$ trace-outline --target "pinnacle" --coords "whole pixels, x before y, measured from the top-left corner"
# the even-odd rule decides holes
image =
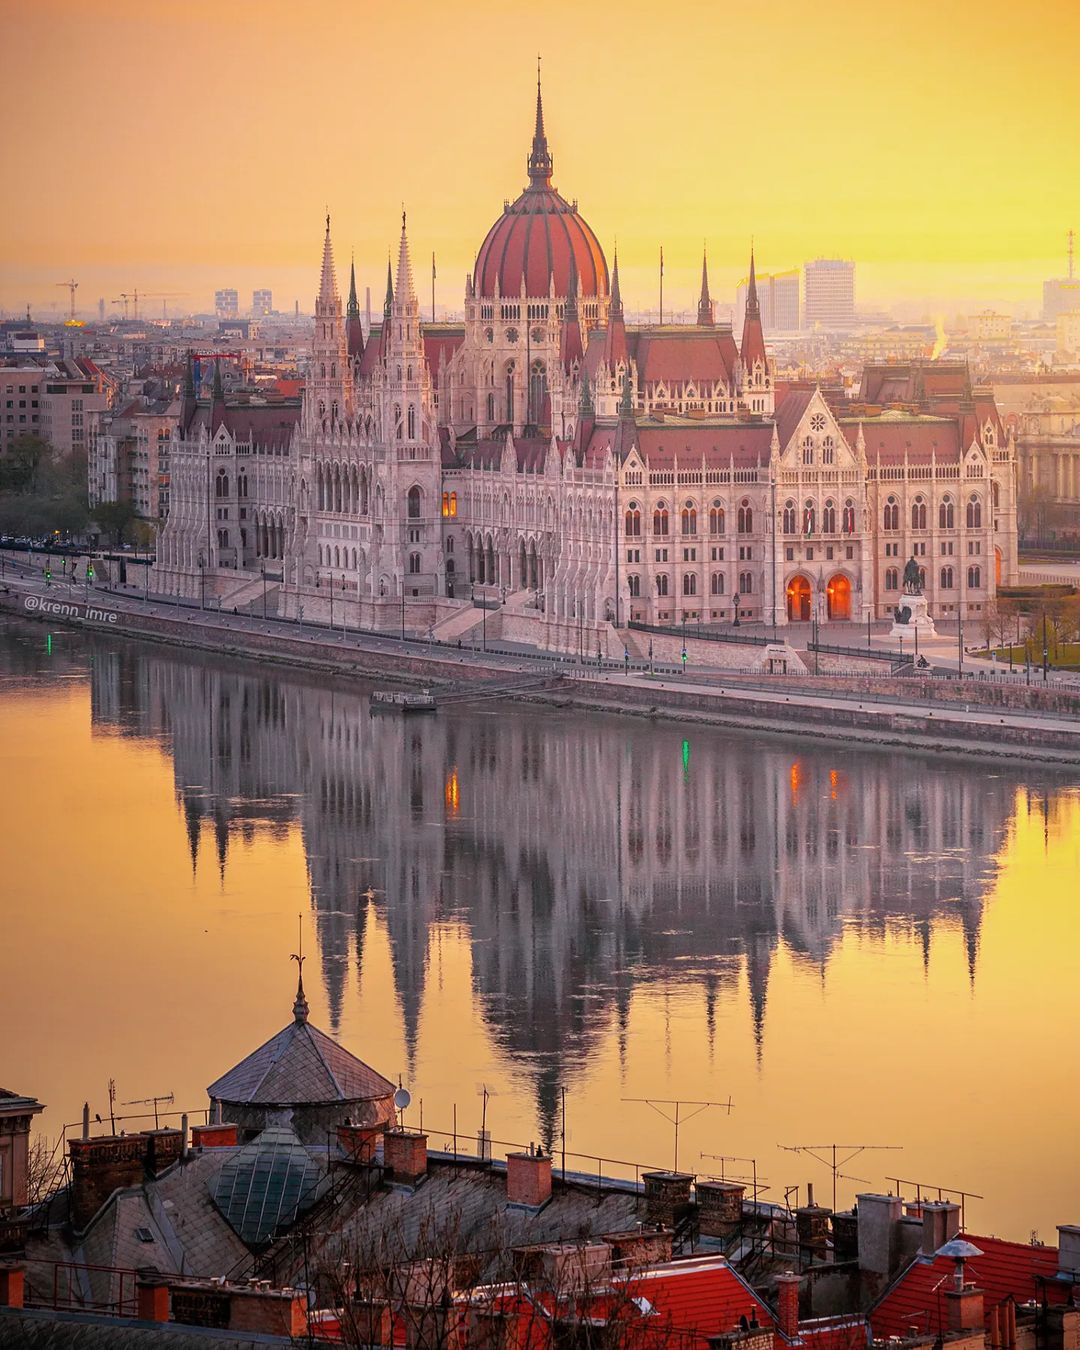
[[[399,306],[406,306],[415,302],[415,295],[412,270],[407,238],[405,214],[403,210],[395,289],[396,301]]]
[[[330,227],[329,213],[326,218],[326,229],[323,252],[319,299],[324,302],[331,302],[339,299],[337,287]]]

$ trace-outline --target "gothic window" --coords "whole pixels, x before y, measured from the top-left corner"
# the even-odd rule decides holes
[[[667,535],[669,531],[669,516],[665,503],[661,502],[657,506],[654,511],[653,520],[653,531],[654,535]]]
[[[325,363],[321,363],[320,368],[321,379],[326,380],[326,367]]]
[[[967,580],[968,588],[978,590],[981,586],[981,568],[976,565],[968,567]]]
[[[740,597],[746,597],[752,593],[753,585],[753,580],[752,573],[748,571],[744,571],[739,574],[739,587]]]
[[[336,379],[336,363],[331,363],[331,379]]]
[[[640,598],[640,576],[636,574],[631,574],[628,578],[628,590],[631,598]]]
[[[421,514],[421,494],[418,486],[414,486],[408,490],[407,499],[407,517],[410,519],[418,519]]]
[[[446,542],[446,554],[454,554],[454,537],[449,537]]]
[[[885,570],[884,585],[885,591],[895,591],[899,589],[899,573],[897,568],[890,568]]]
[[[848,499],[845,504],[843,511],[842,522],[842,529],[845,534],[853,534],[855,530],[855,506],[853,501]]]
[[[415,438],[416,434],[416,423],[415,406],[411,403],[408,407],[407,418],[407,436],[410,440]]]
[[[442,515],[445,519],[449,517],[449,493],[445,492],[442,495]]]
[[[753,528],[753,511],[748,499],[743,499],[738,509],[737,516],[737,529],[739,534],[748,534],[752,532]]]
[[[400,405],[394,405],[393,415],[394,417],[396,438],[400,440],[402,437],[402,411]]]
[[[710,534],[715,535],[723,534],[725,529],[725,513],[722,503],[718,500],[714,500],[710,508],[709,517],[709,524]]]
[[[825,429],[826,423],[826,419],[824,414],[818,412],[813,415],[810,422],[810,427],[812,431],[819,434]]]
[[[641,512],[636,502],[631,502],[625,514],[625,533],[627,537],[639,537],[641,533]]]
[[[683,577],[683,595],[689,597],[696,596],[697,592],[697,575],[694,573],[686,573]]]
[[[667,574],[658,574],[656,577],[656,591],[658,597],[666,597],[668,594],[668,584],[669,580]]]
[[[487,343],[492,344],[494,336],[492,328],[489,327],[485,329],[485,339]]]
[[[997,480],[994,480],[991,485],[992,505],[995,512],[999,511],[999,484]]]
[[[926,530],[927,513],[926,504],[921,496],[916,498],[912,505],[911,516],[911,525],[913,530]]]
[[[449,504],[449,514],[450,518],[456,518],[458,507],[457,495],[456,491],[450,493]]]
[[[796,508],[794,500],[788,500],[785,504],[782,516],[782,529],[784,534],[788,535],[792,535],[796,533]]]
[[[973,494],[968,502],[966,510],[966,520],[967,528],[972,529],[979,529],[982,525],[982,515],[981,502],[978,496]]]
[[[529,420],[533,422],[538,421],[543,411],[548,392],[546,364],[541,360],[536,360],[532,363],[530,375],[530,407]]]
[[[886,530],[899,530],[899,505],[895,497],[891,496],[887,500],[883,512],[883,528]]]
[[[822,447],[822,462],[825,466],[834,464],[835,458],[835,444],[833,436],[827,436],[823,438]]]
[[[725,591],[725,579],[723,573],[714,573],[711,578],[710,586],[711,594],[717,596],[723,595]]]
[[[940,588],[943,590],[951,590],[954,586],[954,569],[950,566],[942,568],[940,574]]]
[[[229,493],[229,482],[228,477],[224,469],[219,469],[215,481],[215,495],[217,498],[228,497]]]
[[[822,517],[822,529],[823,533],[830,534],[836,533],[836,511],[834,503],[830,500],[827,500],[824,505]]]
[[[951,497],[946,496],[939,505],[939,528],[944,529],[950,529],[954,528],[955,520],[955,509]]]
[[[683,535],[697,535],[697,514],[696,507],[693,502],[688,500],[684,505],[681,514],[681,531]]]
[[[420,573],[421,567],[421,559],[419,553],[414,552],[409,555],[409,573],[414,575]]]
[[[223,549],[228,547],[229,543],[229,533],[227,529],[218,529],[218,546]]]
[[[247,498],[247,478],[245,473],[238,474],[237,485],[237,494],[239,498]]]
[[[805,466],[813,465],[814,461],[814,442],[812,437],[808,436],[804,438],[802,450],[802,461]]]
[[[508,344],[513,344],[517,343],[519,335],[517,330],[511,327],[506,330],[505,335],[505,339]]]
[[[816,523],[816,513],[814,504],[812,500],[808,499],[804,504],[803,519],[803,534],[808,536],[815,533]]]

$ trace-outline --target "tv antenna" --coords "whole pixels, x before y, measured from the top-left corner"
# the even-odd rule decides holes
[[[798,1145],[794,1146],[778,1145],[782,1149],[795,1153],[809,1155],[832,1172],[832,1209],[836,1210],[837,1178],[854,1180],[870,1184],[866,1179],[843,1173],[839,1169],[858,1156],[867,1151],[900,1151],[903,1146],[889,1145],[863,1144],[858,1145],[832,1143],[821,1145]]]
[[[393,1102],[399,1116],[398,1126],[403,1128],[403,1119],[404,1111],[408,1108],[411,1103],[412,1098],[410,1093],[402,1084],[399,1075],[399,1085],[393,1096]]]
[[[723,1109],[729,1114],[734,1105],[729,1096],[728,1102],[705,1101],[694,1101],[679,1099],[622,1098],[623,1102],[647,1105],[674,1126],[673,1172],[678,1172],[679,1131],[681,1126],[710,1108]],[[695,1108],[687,1114],[681,1114],[685,1107]],[[674,1107],[674,1114],[662,1109],[665,1107]]]
[[[174,1102],[174,1092],[164,1095],[158,1095],[145,1099],[139,1099],[123,1102],[122,1105],[152,1105],[154,1113],[155,1130],[159,1129],[159,1105],[170,1104]]]
[[[700,1158],[720,1162],[720,1173],[719,1180],[744,1182],[750,1179],[753,1189],[753,1195],[755,1203],[759,1194],[763,1193],[770,1188],[764,1184],[765,1178],[759,1177],[757,1167],[757,1159],[735,1155],[719,1155],[702,1152]],[[751,1175],[748,1179],[745,1175],[735,1174],[727,1175],[725,1166],[728,1163],[751,1163]]]

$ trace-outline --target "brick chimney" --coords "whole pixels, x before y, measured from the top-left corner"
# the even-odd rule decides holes
[[[983,1330],[985,1326],[984,1294],[981,1289],[966,1287],[962,1289],[944,1289],[947,1324],[949,1331],[956,1332],[967,1330]]]
[[[235,1147],[239,1144],[238,1126],[232,1123],[196,1124],[191,1131],[192,1148],[206,1148]]]
[[[71,1206],[71,1222],[76,1231],[82,1231],[115,1190],[139,1184],[144,1180],[146,1164],[146,1141],[140,1134],[126,1136],[102,1136],[86,1139],[70,1139],[69,1144],[72,1167]]]
[[[831,1217],[834,1262],[856,1261],[858,1257],[858,1217],[853,1211],[834,1212]]]
[[[401,1128],[394,1128],[386,1131],[384,1141],[384,1166],[394,1181],[413,1185],[426,1174],[428,1135]]]
[[[698,1208],[699,1231],[703,1235],[717,1237],[727,1237],[733,1234],[741,1221],[745,1187],[741,1183],[712,1180],[698,1180],[695,1184],[695,1192]]]
[[[800,1275],[790,1272],[777,1275],[778,1328],[781,1334],[790,1341],[798,1338],[799,1313],[799,1297]]]
[[[1080,1277],[1080,1225],[1057,1225],[1059,1237],[1059,1272],[1075,1280]]]
[[[305,1336],[308,1330],[307,1299],[303,1293],[292,1289],[240,1289],[230,1291],[230,1330],[297,1338]]]
[[[690,1203],[690,1194],[693,1178],[691,1174],[663,1171],[643,1174],[646,1221],[674,1228],[685,1213]]]
[[[921,1206],[922,1236],[920,1250],[922,1255],[932,1258],[939,1249],[958,1234],[960,1223],[960,1206],[950,1202],[940,1202],[924,1201]]]
[[[165,1323],[170,1320],[169,1278],[156,1274],[145,1273],[137,1277],[137,1318],[142,1321]]]
[[[830,1209],[811,1203],[796,1210],[795,1219],[800,1262],[804,1264],[820,1263],[826,1260],[828,1244]]]
[[[19,1308],[24,1307],[25,1273],[25,1265],[15,1262],[0,1262],[0,1307]]]
[[[351,1162],[359,1164],[371,1164],[375,1162],[378,1144],[382,1140],[385,1127],[382,1123],[377,1126],[362,1126],[345,1124],[337,1127],[338,1144],[345,1157]]]
[[[507,1154],[507,1203],[538,1211],[550,1200],[552,1192],[552,1159],[538,1151]]]

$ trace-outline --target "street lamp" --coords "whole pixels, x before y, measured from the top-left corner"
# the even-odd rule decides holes
[[[734,610],[733,626],[740,626],[739,611],[739,606],[741,598],[739,592],[735,592],[732,598]]]
[[[262,586],[262,616],[265,622],[267,618],[267,604],[266,581],[266,569],[264,563],[261,568]]]

